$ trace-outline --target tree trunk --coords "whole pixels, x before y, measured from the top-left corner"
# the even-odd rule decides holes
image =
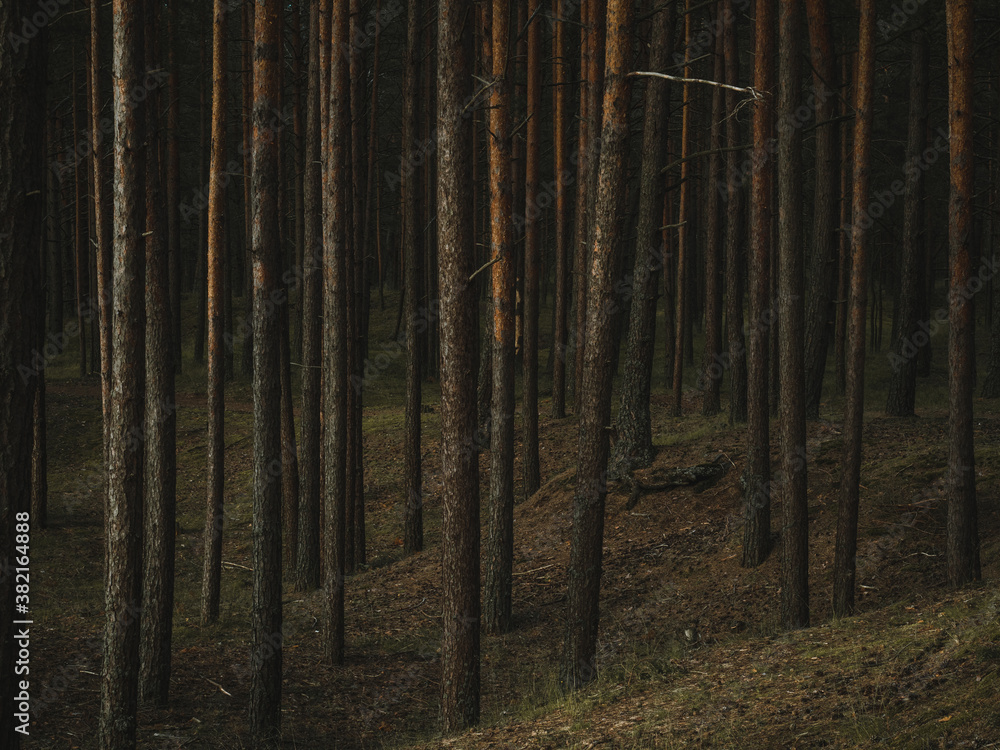
[[[166,191],[167,235],[169,246],[169,300],[171,321],[172,365],[178,374],[182,370],[181,323],[181,279],[182,265],[180,235],[179,195],[180,189],[179,106],[180,96],[176,55],[177,41],[176,32],[179,0],[167,0],[167,66],[168,70],[167,89],[168,104],[167,110],[166,159]]]
[[[746,261],[743,245],[745,233],[743,178],[739,171],[741,160],[741,129],[737,118],[730,116],[727,120],[727,173],[724,186],[720,184],[719,189],[725,189],[727,219],[725,243],[727,352],[721,366],[729,368],[730,381],[729,406],[729,425],[744,424],[747,420],[747,376],[743,305]],[[727,83],[732,86],[739,85],[736,23],[731,0],[723,0],[725,75]],[[738,92],[726,89],[726,111],[732,114],[738,107]]]
[[[669,87],[666,81],[650,77],[646,82],[639,203],[638,207],[636,252],[632,276],[630,316],[621,390],[621,404],[616,422],[617,436],[610,461],[610,474],[615,477],[626,477],[633,469],[648,466],[653,458],[650,407],[652,368],[654,352],[659,273],[668,260],[660,236],[660,210],[663,197],[663,179],[661,175],[665,151],[669,111]],[[664,71],[671,62],[676,11],[672,4],[654,16],[650,46],[649,70]]]
[[[330,37],[332,41],[329,56],[330,77],[329,120],[325,122],[327,145],[327,179],[330,189],[325,192],[330,205],[324,216],[324,369],[325,515],[325,596],[327,611],[326,658],[332,664],[342,664],[344,657],[344,577],[346,573],[347,435],[347,394],[348,378],[347,303],[349,256],[348,218],[349,214],[350,176],[348,157],[350,132],[349,66],[346,58],[337,52],[349,37],[349,0],[333,0],[331,4]]]
[[[778,129],[779,242],[778,311],[782,324],[778,345],[782,397],[780,403],[780,461],[782,476],[779,489],[782,506],[782,526],[781,621],[786,628],[808,627],[809,621],[808,563],[809,559],[806,438],[802,226],[802,128],[785,126]],[[779,18],[779,92],[778,115],[782,123],[794,122],[801,98],[801,0],[781,0]]]
[[[114,133],[114,221],[113,278],[112,379],[115,396],[111,401],[108,485],[107,568],[105,579],[106,607],[101,693],[100,746],[112,750],[135,748],[139,668],[140,624],[139,619],[142,597],[143,464],[144,448],[141,431],[145,406],[145,307],[144,303],[145,263],[143,240],[144,212],[142,143],[144,109],[130,93],[141,85],[143,39],[142,4],[116,0],[112,4],[113,25]]]
[[[948,0],[946,7],[948,43],[949,120],[950,146],[949,253],[950,278],[948,363],[949,367],[949,453],[947,531],[947,554],[948,578],[951,586],[957,587],[981,578],[980,545],[978,532],[973,425],[973,398],[975,377],[973,283],[975,279],[971,256],[974,173],[974,20],[972,0]]]
[[[485,556],[486,561],[483,615],[486,632],[504,633],[510,628],[513,560],[514,380],[514,308],[515,266],[512,225],[511,141],[509,116],[511,81],[508,68],[510,3],[506,0],[493,0],[492,39],[493,84],[490,90],[489,161],[493,337],[491,342],[492,362],[492,389],[490,471],[490,514]]]
[[[755,103],[753,115],[753,165],[750,200],[750,253],[748,293],[750,325],[748,359],[747,458],[743,480],[744,500],[744,538],[741,564],[745,567],[759,566],[770,552],[770,451],[768,382],[769,378],[768,335],[774,317],[770,301],[771,209],[773,162],[766,148],[772,133],[772,101],[766,98]],[[774,0],[756,0],[754,87],[759,91],[774,91],[773,53],[774,49]]]
[[[404,535],[404,554],[410,555],[423,549],[423,496],[422,492],[420,336],[422,329],[419,307],[421,296],[422,229],[418,224],[417,204],[419,183],[415,166],[418,143],[417,90],[419,78],[421,2],[412,0],[407,7],[407,40],[403,87],[402,142],[403,152],[401,163],[402,189],[402,219],[403,231],[406,319],[406,371],[405,420]]]
[[[449,354],[441,360],[441,440],[443,492],[442,543],[443,612],[442,663],[442,710],[445,732],[454,732],[478,722],[480,711],[480,577],[478,449],[473,439],[476,428],[476,315],[470,315],[476,304],[475,285],[469,278],[473,270],[473,233],[471,194],[471,119],[466,116],[466,104],[472,93],[472,16],[460,0],[439,0],[437,70],[438,94],[437,111],[438,153],[437,212],[439,231],[439,287],[448,293],[440,301],[441,346]]]
[[[922,256],[920,215],[923,190],[923,171],[916,166],[926,145],[927,99],[929,66],[927,41],[924,31],[917,29],[912,36],[912,50],[908,134],[905,165],[906,185],[904,194],[902,243],[899,298],[894,331],[895,338],[889,359],[892,370],[889,381],[886,411],[891,416],[914,416],[916,381],[916,349],[913,335],[917,332],[920,268]]]
[[[703,393],[702,414],[707,417],[717,415],[720,411],[721,371],[717,371],[722,339],[722,216],[718,190],[714,189],[719,180],[722,163],[722,121],[725,114],[723,110],[723,90],[713,86],[709,141],[708,178],[703,189],[706,227],[705,261],[704,265],[705,281],[705,343],[703,368],[699,378],[699,386]],[[724,81],[724,34],[716,34],[713,73],[713,80]],[[722,29],[725,23],[721,0],[716,3],[716,27]]]
[[[578,392],[578,405],[581,411],[577,479],[573,508],[573,527],[570,558],[566,633],[561,676],[564,689],[575,689],[595,677],[605,500],[607,492],[606,474],[609,452],[607,425],[610,420],[612,383],[611,361],[617,340],[610,312],[617,303],[613,284],[622,244],[628,146],[628,115],[632,81],[627,75],[632,53],[631,47],[634,6],[631,0],[609,0],[607,14],[607,43],[600,162],[590,283],[586,359],[582,386]]]
[[[542,17],[534,18],[541,8],[540,0],[529,0],[528,8],[527,71],[527,118],[525,172],[525,218],[523,324],[523,405],[522,409],[523,429],[523,496],[530,498],[540,487],[538,416],[539,285],[541,268],[541,229],[539,199],[541,131],[542,110],[541,105],[541,31]]]
[[[323,212],[321,189],[320,53],[319,44],[320,8],[316,3],[311,3],[309,13],[308,76],[305,131],[305,172],[303,176],[304,220],[302,350],[303,363],[300,471],[300,492],[297,577],[299,587],[307,591],[320,586],[320,515],[321,375],[322,339],[321,317],[324,307],[322,296],[323,246]]]
[[[854,127],[854,156],[852,196],[851,263],[844,431],[843,467],[840,488],[834,574],[833,607],[836,616],[848,616],[854,609],[858,510],[863,431],[863,402],[868,266],[867,247],[872,219],[868,213],[871,136],[873,117],[874,38],[875,12],[873,0],[861,0],[856,75],[856,111]]]
[[[568,145],[568,100],[566,88],[568,84],[570,60],[567,55],[567,31],[569,0],[553,0],[555,21],[554,28],[553,75],[553,125],[554,168],[556,185],[555,210],[555,282],[553,359],[552,378],[552,416],[556,419],[565,418],[566,388],[566,360],[568,339],[569,281],[569,245],[572,235],[569,212],[569,187],[573,178],[569,168]]]
[[[812,250],[807,268],[805,359],[805,405],[807,419],[818,419],[828,352],[837,281],[837,240],[839,156],[839,126],[835,119],[836,99],[833,92],[836,88],[836,62],[834,53],[828,0],[806,3],[810,44],[810,58],[813,70],[813,93],[817,126],[815,140],[815,181]]]
[[[850,271],[850,238],[847,229],[851,214],[851,201],[850,192],[853,167],[849,134],[854,124],[849,120],[845,120],[841,131],[840,206],[839,224],[841,229],[838,233],[838,274],[835,322],[835,368],[837,392],[844,395],[846,388],[846,346],[848,311],[848,294]],[[848,56],[842,58],[842,76],[845,86],[845,93],[842,99],[842,116],[853,115],[851,111],[850,78]]]
[[[691,139],[691,120],[693,107],[690,84],[684,83],[682,89],[682,105],[680,189],[677,235],[677,258],[674,282],[675,330],[672,381],[672,415],[679,418],[682,413],[682,383],[687,311],[687,263],[691,243],[690,238],[694,236],[689,225],[693,220],[694,213],[691,209],[691,193],[693,186],[691,179],[691,163],[689,159]],[[684,25],[684,42],[685,46],[683,76],[687,78],[693,77],[690,63],[693,15],[691,11],[691,0],[685,0]]]
[[[575,307],[575,323],[572,350],[574,361],[573,394],[575,413],[580,414],[578,397],[582,384],[582,359],[586,330],[586,285],[589,272],[588,257],[588,220],[587,203],[588,173],[587,160],[590,156],[590,123],[589,110],[591,98],[589,94],[592,84],[589,78],[592,37],[588,30],[594,22],[594,9],[597,0],[580,0],[580,68],[578,137],[577,148],[577,202],[575,220],[575,249],[573,267],[574,285],[573,300]]]
[[[155,92],[147,100],[146,113],[145,222],[145,299],[146,315],[145,338],[146,395],[145,410],[144,540],[142,593],[140,694],[143,701],[162,706],[167,704],[169,690],[174,588],[176,493],[176,407],[174,401],[174,373],[168,247],[163,202],[159,98]],[[156,47],[157,3],[147,0],[144,10],[146,66],[159,66]]]
[[[205,523],[201,621],[203,625],[214,623],[219,615],[222,543],[224,526],[224,413],[225,346],[224,342],[226,242],[225,208],[226,198],[226,134],[225,111],[227,81],[226,58],[226,0],[214,0],[213,16],[212,118],[208,216],[207,271],[208,374],[207,379],[208,413],[207,511]]]

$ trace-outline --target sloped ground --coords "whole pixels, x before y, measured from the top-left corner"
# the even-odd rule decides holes
[[[724,418],[669,420],[664,402],[654,398],[654,425],[664,425],[654,471],[728,456],[735,467],[713,488],[648,494],[629,512],[625,488],[613,488],[608,498],[598,681],[574,697],[563,698],[555,681],[563,634],[576,421],[542,419],[542,471],[547,483],[538,494],[517,504],[513,633],[483,638],[483,725],[447,740],[438,736],[440,599],[438,419],[434,403],[424,417],[427,551],[401,560],[401,415],[392,407],[366,409],[369,566],[348,581],[347,665],[333,669],[322,664],[320,593],[285,590],[284,732],[289,748],[443,746],[460,748],[555,747],[988,747],[1000,741],[1000,624],[997,619],[997,486],[1000,422],[981,402],[976,438],[985,585],[953,594],[944,586],[944,414],[929,412],[916,421],[871,417],[866,424],[858,579],[859,616],[831,623],[829,603],[841,442],[838,425],[822,421],[809,426],[812,628],[784,635],[776,627],[779,551],[755,571],[740,568],[739,482],[745,432],[727,427]],[[32,599],[36,607],[32,665],[38,713],[30,747],[96,747],[102,604],[98,405],[94,394],[57,383],[51,387],[51,527],[33,538]],[[141,710],[141,747],[240,747],[245,743],[250,589],[250,416],[238,406],[227,417],[227,525],[222,616],[218,625],[204,629],[198,624],[205,466],[204,413],[193,396],[178,399],[178,579],[172,707]],[[483,456],[483,498],[487,498],[488,456]],[[773,508],[773,529],[780,530],[781,504]]]

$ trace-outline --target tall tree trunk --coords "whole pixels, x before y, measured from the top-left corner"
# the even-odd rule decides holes
[[[586,330],[586,285],[589,272],[588,257],[588,222],[587,203],[588,171],[587,160],[590,155],[590,118],[588,112],[591,100],[589,94],[592,84],[589,78],[590,68],[589,61],[592,54],[592,35],[588,32],[594,21],[594,9],[597,0],[580,0],[580,68],[578,138],[577,145],[577,200],[575,220],[575,238],[573,270],[574,282],[573,302],[575,306],[574,338],[572,348],[574,359],[573,395],[575,413],[580,414],[578,398],[582,384],[582,359]]]
[[[143,442],[132,430],[143,422],[145,407],[145,306],[144,302],[145,260],[142,235],[144,226],[143,109],[131,93],[141,85],[143,38],[142,3],[114,0],[112,7],[113,24],[114,136],[114,222],[113,279],[112,380],[115,396],[112,400],[108,476],[107,568],[105,578],[106,606],[101,695],[100,746],[112,750],[125,750],[136,745],[136,712],[138,692],[140,631],[139,614],[142,600]]]
[[[687,265],[689,252],[692,246],[691,239],[694,235],[691,226],[694,214],[691,208],[692,183],[690,170],[692,165],[689,159],[691,140],[691,122],[693,105],[690,84],[684,83],[682,89],[682,108],[680,186],[677,237],[677,258],[674,282],[675,330],[672,381],[672,413],[676,418],[682,415],[682,402],[683,350],[685,339],[687,312]],[[693,14],[691,10],[691,0],[685,0],[684,25],[684,43],[685,47],[683,77],[692,78],[691,51]]]
[[[895,338],[889,359],[892,371],[889,380],[886,410],[890,416],[913,416],[915,405],[916,377],[916,350],[913,338],[917,331],[920,269],[922,257],[921,236],[921,207],[923,191],[923,171],[916,166],[926,145],[927,99],[929,64],[928,50],[925,32],[919,28],[912,33],[910,91],[907,146],[904,168],[906,183],[904,195],[900,284],[897,314],[894,329]]]
[[[225,347],[224,343],[226,243],[225,209],[226,201],[226,125],[225,118],[227,85],[226,54],[226,0],[215,0],[213,7],[212,113],[208,217],[207,272],[208,374],[207,378],[208,422],[207,500],[204,539],[204,554],[201,619],[204,625],[216,622],[219,612],[222,544],[224,525],[224,413]]]
[[[973,425],[973,397],[975,376],[973,287],[974,271],[971,257],[974,174],[974,20],[972,0],[948,0],[946,5],[948,44],[949,119],[950,147],[949,254],[950,277],[948,362],[949,366],[949,453],[947,531],[947,559],[949,584],[957,587],[980,578],[981,574],[977,511]]]
[[[176,408],[174,402],[174,373],[167,227],[164,223],[159,96],[154,92],[147,100],[146,114],[145,223],[146,389],[145,418],[144,537],[140,660],[140,692],[143,701],[163,706],[167,703],[169,690],[174,588],[176,492]],[[147,0],[144,10],[146,66],[159,66],[156,44],[157,3]]]
[[[802,227],[802,129],[786,126],[778,128],[779,242],[778,311],[782,324],[778,345],[782,391],[780,406],[780,461],[782,476],[779,490],[782,506],[782,529],[781,620],[786,628],[806,627],[809,623],[808,564],[809,560],[806,439]],[[801,98],[801,0],[781,0],[779,16],[779,92],[778,115],[782,123],[793,123]]]
[[[348,501],[346,477],[348,360],[347,355],[347,276],[349,265],[349,243],[347,219],[349,215],[350,175],[348,158],[350,132],[349,67],[347,59],[337,52],[349,37],[349,0],[331,0],[329,68],[330,72],[328,119],[324,124],[327,134],[328,209],[324,217],[324,369],[325,515],[325,597],[327,608],[326,656],[331,664],[342,664],[344,656],[344,577],[346,573],[346,505]]]
[[[282,631],[281,524],[281,470],[280,313],[274,309],[282,291],[279,275],[280,237],[278,203],[278,144],[267,125],[280,101],[280,83],[282,7],[278,0],[262,0],[254,15],[252,166],[251,175],[253,284],[252,288],[254,317],[253,378],[254,439],[253,450],[253,589],[251,615],[251,669],[249,722],[251,735],[258,744],[277,743],[281,722]]]
[[[87,207],[85,197],[87,188],[85,182],[84,158],[74,150],[73,167],[74,206],[73,212],[75,273],[76,308],[80,359],[80,378],[84,377],[88,374],[87,357],[86,315],[90,309],[89,292],[89,240],[87,229]],[[73,137],[82,132],[84,127],[79,104],[79,89],[77,81],[76,44],[74,36],[72,59],[72,117]]]
[[[320,54],[319,43],[320,7],[312,2],[309,11],[308,76],[305,133],[305,153],[303,183],[304,220],[302,350],[303,363],[300,472],[301,470],[297,571],[298,586],[306,591],[320,586],[320,483],[322,326],[323,215],[321,185]]]
[[[91,87],[91,127],[93,176],[92,189],[95,220],[95,237],[97,260],[97,291],[99,303],[100,326],[102,417],[103,432],[102,449],[104,472],[104,501],[105,521],[107,510],[107,496],[106,487],[109,462],[110,421],[112,374],[112,266],[111,227],[112,212],[106,185],[104,135],[101,124],[100,68],[99,0],[90,0],[91,38],[90,43]],[[50,201],[50,206],[56,206],[55,201]]]
[[[868,212],[869,198],[871,135],[873,119],[874,36],[875,12],[873,0],[860,0],[859,38],[856,71],[856,111],[854,127],[854,156],[852,196],[851,263],[844,433],[843,467],[840,488],[834,574],[833,607],[836,616],[848,616],[854,609],[858,511],[863,431],[863,401],[865,350],[865,330],[868,284],[868,257],[869,229],[873,221]]]
[[[726,144],[727,148],[726,178],[724,186],[727,205],[727,217],[725,245],[727,358],[723,364],[729,366],[729,425],[744,424],[747,420],[747,373],[743,307],[746,261],[743,245],[745,236],[744,193],[739,167],[742,160],[739,148],[741,144],[741,128],[737,117],[729,116],[727,120]],[[732,7],[732,0],[723,0],[725,75],[727,83],[732,86],[739,86],[736,21]],[[738,92],[726,89],[726,112],[735,112],[738,106]]]
[[[621,390],[621,403],[616,422],[617,436],[610,461],[610,475],[622,478],[635,468],[649,465],[653,457],[650,408],[651,379],[654,350],[659,272],[668,259],[661,241],[660,218],[664,182],[661,173],[664,159],[669,111],[669,90],[667,81],[648,77],[645,92],[645,103],[636,247],[632,279],[630,316]],[[654,16],[650,46],[649,70],[664,71],[671,62],[676,9],[671,4]]]
[[[177,374],[182,370],[181,287],[182,259],[181,255],[179,202],[180,182],[179,112],[180,94],[176,56],[177,46],[177,31],[179,0],[167,0],[167,66],[168,70],[167,91],[168,99],[166,145],[166,198],[167,232],[169,247],[169,298],[171,321],[172,364]]]
[[[828,352],[837,280],[837,240],[839,157],[839,125],[835,119],[836,99],[833,92],[836,88],[836,69],[828,0],[806,3],[810,47],[810,59],[813,70],[813,93],[817,126],[815,140],[815,179],[812,250],[806,271],[807,277],[805,355],[805,405],[807,418],[818,419]]]
[[[441,441],[443,490],[442,547],[443,609],[442,668],[442,711],[446,733],[478,723],[480,710],[480,560],[478,451],[473,439],[476,428],[475,342],[477,329],[476,315],[469,315],[476,305],[476,286],[469,278],[473,270],[473,233],[471,191],[471,121],[464,112],[472,92],[472,17],[465,3],[458,0],[439,0],[437,69],[438,97],[437,105],[438,164],[439,287],[447,293],[440,301],[440,325],[442,346],[449,354],[441,360]]]
[[[717,371],[722,339],[722,217],[719,193],[715,186],[719,181],[722,164],[722,121],[725,114],[723,110],[723,90],[713,86],[709,142],[708,171],[708,180],[703,191],[705,208],[706,236],[704,271],[705,275],[705,344],[703,369],[699,378],[699,385],[703,392],[702,412],[704,416],[713,416],[720,411],[721,372]],[[717,81],[724,81],[724,33],[717,33],[715,43],[713,78]],[[721,0],[716,3],[716,27],[721,30],[726,23]]]
[[[423,549],[423,504],[421,450],[421,399],[420,346],[421,324],[419,305],[421,297],[422,228],[418,224],[417,204],[419,183],[415,166],[418,143],[417,90],[419,78],[421,2],[413,0],[408,5],[406,54],[403,87],[402,141],[403,153],[401,163],[403,204],[402,209],[405,284],[406,324],[406,372],[405,419],[404,535],[404,554],[412,554]]]
[[[525,498],[532,496],[540,487],[538,416],[539,287],[541,268],[541,229],[539,200],[541,129],[541,54],[541,17],[535,17],[541,7],[540,0],[528,0],[527,75],[527,118],[525,172],[525,228],[523,318],[523,405],[522,409],[523,429],[523,494]]]
[[[569,0],[553,0],[555,20],[553,62],[553,129],[554,167],[556,187],[555,208],[555,272],[554,339],[552,345],[552,416],[556,419],[565,418],[566,386],[566,360],[568,339],[569,281],[569,246],[572,234],[569,222],[569,187],[573,178],[569,170],[568,143],[568,86],[570,60],[567,55],[567,32]]]
[[[632,81],[627,75],[632,53],[631,45],[634,8],[632,0],[609,0],[607,14],[607,43],[600,160],[590,283],[586,359],[582,386],[578,392],[578,405],[581,410],[577,478],[573,507],[573,529],[570,558],[566,633],[562,666],[563,689],[574,689],[592,680],[596,673],[596,657],[607,467],[609,454],[607,425],[610,419],[612,379],[611,361],[616,340],[611,311],[616,303],[614,281],[622,245],[628,146],[628,115]]]
[[[510,628],[513,560],[514,381],[514,312],[515,266],[512,223],[511,144],[509,115],[512,80],[508,77],[510,4],[508,0],[493,0],[492,38],[493,84],[490,90],[489,159],[493,335],[491,343],[492,357],[492,385],[489,522],[485,557],[486,561],[483,615],[486,632],[505,632]]]
[[[748,359],[747,458],[743,479],[744,501],[744,533],[742,565],[747,568],[760,565],[770,552],[770,447],[768,382],[769,378],[768,337],[773,314],[770,304],[771,212],[773,161],[766,148],[772,132],[772,102],[766,98],[755,103],[753,115],[753,169],[750,194],[750,253],[748,295],[750,324]],[[774,49],[774,0],[756,0],[754,62],[754,87],[759,91],[769,92],[774,90],[773,53]]]
[[[844,229],[849,223],[852,209],[850,193],[853,168],[851,152],[850,134],[854,123],[845,120],[841,130],[840,209],[839,225],[843,228],[838,233],[838,270],[837,297],[835,319],[835,340],[834,344],[836,385],[838,394],[844,394],[846,390],[846,345],[848,318],[848,296],[850,273],[850,234]],[[848,55],[842,58],[842,77],[845,87],[845,93],[842,99],[841,114],[846,117],[851,111],[850,77]]]

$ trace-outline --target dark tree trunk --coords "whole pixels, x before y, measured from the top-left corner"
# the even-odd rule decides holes
[[[646,85],[638,216],[636,250],[632,279],[630,316],[621,390],[621,404],[616,422],[617,438],[611,456],[609,473],[615,477],[623,477],[636,468],[648,466],[653,457],[650,409],[650,400],[659,277],[659,272],[668,260],[661,239],[660,218],[664,184],[661,172],[665,151],[669,104],[669,84],[661,79],[649,78]],[[649,69],[656,72],[664,71],[671,62],[674,31],[675,8],[672,4],[654,16],[650,49]]]
[[[846,346],[848,311],[848,295],[850,272],[850,234],[845,228],[849,225],[851,214],[851,199],[850,192],[853,167],[850,138],[853,126],[851,120],[845,120],[841,130],[840,209],[838,240],[838,275],[835,320],[835,339],[834,344],[836,385],[838,394],[844,394],[846,390]],[[842,116],[852,115],[848,56],[844,55],[842,62],[842,76],[845,86],[845,92],[842,102]]]
[[[145,263],[143,235],[144,222],[143,109],[130,93],[141,85],[143,62],[142,4],[117,0],[112,5],[113,24],[114,132],[114,221],[113,278],[112,379],[116,396],[111,400],[108,484],[107,565],[105,580],[106,606],[101,695],[100,747],[124,750],[135,747],[139,668],[140,624],[139,620],[142,598],[143,469],[144,448],[141,430],[145,407]]]
[[[973,226],[972,221],[975,171],[973,118],[974,112],[974,17],[972,0],[947,0],[947,11],[950,151],[949,250],[950,277],[948,362],[949,368],[949,453],[947,531],[947,559],[949,583],[955,588],[980,578],[981,572],[977,512],[973,426],[973,401],[975,370],[974,335],[974,310],[970,293],[974,272],[971,255]]]
[[[224,343],[226,242],[225,208],[226,200],[226,133],[225,112],[227,81],[226,58],[226,0],[214,0],[213,15],[212,118],[208,218],[207,269],[208,374],[207,378],[208,412],[207,510],[205,522],[201,620],[204,625],[216,622],[219,612],[222,543],[224,524],[224,411],[225,347]]]
[[[523,405],[522,409],[523,429],[523,496],[527,498],[533,495],[540,486],[538,415],[539,286],[541,267],[541,226],[538,200],[541,169],[540,159],[542,110],[541,105],[541,31],[542,17],[534,18],[541,7],[540,0],[528,0],[528,13],[529,23],[527,37],[527,111],[524,214],[525,220],[523,318]]]
[[[493,83],[490,92],[489,148],[491,215],[491,255],[493,335],[491,339],[492,381],[489,522],[485,551],[486,566],[483,611],[484,627],[487,632],[502,633],[510,629],[513,561],[514,381],[514,312],[515,266],[512,224],[511,145],[509,117],[511,81],[508,68],[510,3],[506,0],[493,0],[492,43]]]
[[[440,302],[440,325],[442,346],[449,355],[441,360],[441,440],[443,492],[442,547],[443,607],[442,668],[442,713],[446,733],[478,723],[480,710],[480,560],[478,451],[473,439],[476,428],[476,316],[469,313],[476,305],[476,287],[469,277],[473,270],[473,234],[471,191],[471,120],[464,115],[467,102],[472,93],[472,18],[466,3],[455,0],[439,0],[437,79],[438,174],[439,286],[448,293]]]
[[[721,371],[717,370],[722,338],[722,216],[719,194],[715,187],[719,180],[722,163],[722,121],[725,114],[723,110],[723,90],[713,86],[709,141],[708,178],[703,191],[706,227],[706,237],[704,271],[705,275],[705,344],[703,368],[699,378],[699,386],[703,393],[702,412],[704,416],[715,416],[720,410]],[[723,32],[716,35],[713,71],[713,79],[719,81],[724,80]],[[723,15],[721,0],[716,3],[716,26],[721,29],[726,22]]]
[[[177,43],[177,21],[179,0],[167,0],[167,66],[168,70],[167,91],[168,102],[167,111],[166,158],[166,198],[167,234],[169,246],[169,295],[172,354],[171,360],[176,373],[180,373],[182,365],[181,328],[181,284],[182,260],[181,255],[179,199],[180,185],[179,108],[180,96],[176,55]]]
[[[552,416],[556,419],[565,418],[566,388],[566,361],[568,338],[569,282],[569,248],[572,232],[569,222],[569,188],[573,178],[569,168],[568,145],[568,86],[570,61],[567,55],[567,40],[568,0],[553,0],[555,20],[553,62],[553,109],[554,125],[553,138],[556,191],[555,206],[555,281],[553,361],[552,374]]]
[[[631,0],[609,0],[607,14],[607,44],[599,177],[595,216],[596,221],[590,278],[586,361],[582,386],[578,391],[580,431],[570,559],[566,633],[561,673],[563,689],[575,689],[595,677],[604,518],[609,450],[607,425],[610,421],[612,377],[611,362],[616,341],[612,311],[617,302],[613,284],[622,244],[628,146],[628,114],[632,81],[627,75],[632,53],[631,47],[634,6]]]
[[[806,3],[817,129],[815,139],[815,179],[812,250],[806,270],[807,276],[805,354],[805,406],[807,419],[818,419],[828,353],[837,281],[837,240],[839,157],[839,125],[836,121],[836,62],[834,53],[828,0]]]
[[[174,373],[168,248],[163,203],[159,97],[154,93],[148,98],[145,116],[146,127],[145,210],[145,309],[146,315],[145,338],[146,395],[145,408],[144,542],[142,595],[140,692],[142,701],[163,706],[168,702],[171,660],[174,584],[176,493],[176,408],[174,402]],[[159,66],[156,47],[157,3],[147,0],[144,10],[146,66]]]
[[[749,567],[760,565],[770,552],[770,460],[768,335],[774,317],[770,302],[771,208],[774,164],[766,147],[772,131],[772,100],[766,98],[756,103],[753,114],[753,168],[750,193],[750,252],[748,293],[750,325],[748,359],[747,457],[743,480],[744,502],[744,531],[742,566]],[[774,0],[756,0],[754,62],[754,87],[760,91],[774,91],[773,53],[774,49]]]
[[[76,306],[80,362],[80,378],[88,375],[87,354],[86,318],[90,309],[89,290],[89,258],[88,213],[86,197],[87,186],[85,180],[84,159],[74,151],[73,162],[73,177],[74,203],[73,214]],[[74,137],[84,129],[83,117],[80,113],[79,98],[79,88],[77,82],[76,43],[74,37],[72,57],[73,61],[72,80],[72,124]]]
[[[406,322],[406,373],[405,420],[404,535],[404,554],[412,554],[423,549],[423,504],[421,450],[421,407],[420,338],[422,330],[419,305],[422,294],[421,284],[422,232],[418,222],[417,205],[419,183],[415,166],[417,144],[417,88],[419,79],[421,2],[413,0],[408,4],[406,58],[403,86],[402,142],[403,152],[401,163],[403,205],[402,210],[405,286]]]
[[[574,279],[573,303],[575,307],[575,321],[572,349],[574,365],[573,389],[574,411],[579,414],[579,396],[582,374],[582,359],[586,330],[586,285],[589,272],[588,257],[588,223],[587,201],[588,173],[587,160],[590,156],[590,119],[589,115],[591,82],[589,78],[592,37],[588,30],[594,22],[593,17],[596,0],[580,0],[580,68],[578,138],[577,145],[577,197],[575,220],[573,275]]]
[[[323,210],[321,195],[321,158],[319,6],[311,2],[309,15],[308,76],[305,133],[305,172],[303,177],[304,227],[302,348],[303,366],[300,471],[301,471],[297,571],[297,579],[300,587],[307,590],[320,586],[320,493],[321,397],[322,316]]]
[[[782,507],[781,621],[786,628],[806,627],[809,623],[808,563],[809,559],[806,441],[802,224],[802,128],[781,126],[778,130],[778,186],[779,194],[778,261],[778,313],[782,323],[778,351],[782,395],[780,403],[780,463],[782,475],[779,490]],[[782,123],[792,123],[801,98],[801,64],[802,6],[800,0],[781,0],[779,18],[779,92],[778,115]]]
[[[918,303],[921,292],[919,285],[922,255],[921,236],[921,216],[923,188],[923,171],[916,167],[926,144],[927,100],[929,65],[928,49],[925,32],[919,28],[912,34],[912,47],[908,135],[904,169],[906,177],[906,185],[904,194],[900,286],[892,352],[889,357],[891,369],[886,410],[889,415],[905,417],[914,415],[915,404],[917,352],[914,339],[917,328]]]
[[[350,125],[349,74],[348,60],[338,52],[347,41],[349,32],[349,0],[332,0],[329,31],[332,42],[329,54],[330,84],[328,119],[324,124],[327,143],[327,181],[330,189],[324,192],[329,205],[324,214],[324,378],[325,524],[324,529],[325,597],[327,609],[326,658],[332,664],[342,664],[344,657],[344,577],[346,573],[347,435],[347,390],[348,384],[347,335],[347,304],[349,253],[348,223],[350,189],[349,150]]]
[[[747,373],[743,307],[746,261],[743,245],[745,237],[744,192],[739,167],[744,157],[738,149],[742,141],[739,118],[730,116],[727,120],[727,173],[724,185],[727,204],[726,253],[726,302],[727,358],[719,365],[728,366],[730,375],[729,416],[730,425],[745,423],[747,419]],[[739,85],[736,22],[732,7],[732,0],[723,0],[725,73],[726,81],[733,86]],[[726,111],[732,114],[738,107],[738,92],[726,89]]]
[[[677,258],[674,279],[674,323],[675,327],[672,380],[672,415],[680,418],[682,411],[682,383],[687,317],[687,264],[692,244],[691,239],[694,235],[691,226],[694,215],[691,205],[692,189],[690,153],[691,141],[691,121],[693,105],[690,84],[684,83],[682,87],[682,108],[680,185],[677,236]],[[685,46],[683,76],[687,78],[693,77],[690,63],[693,15],[691,11],[691,0],[685,0],[684,27],[684,42]]]
[[[252,168],[251,173],[253,286],[254,336],[253,359],[254,440],[253,451],[253,590],[251,614],[251,667],[249,724],[250,734],[258,744],[276,744],[281,724],[282,629],[281,466],[280,312],[277,308],[282,290],[279,271],[280,237],[278,203],[278,143],[267,127],[280,100],[280,82],[282,7],[278,0],[262,0],[254,15]]]
[[[866,309],[867,305],[869,229],[872,221],[868,213],[869,197],[871,135],[873,119],[874,36],[875,12],[873,0],[861,0],[856,75],[856,112],[854,126],[854,158],[852,195],[851,262],[844,428],[844,445],[838,514],[834,575],[833,608],[836,616],[848,616],[854,609],[858,511],[863,431],[863,404]]]

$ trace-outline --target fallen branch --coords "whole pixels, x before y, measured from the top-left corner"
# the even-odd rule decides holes
[[[753,87],[739,87],[712,80],[674,76],[668,74],[649,71],[634,71],[626,75],[629,76],[642,76],[658,78],[678,83],[690,83],[707,85],[730,90],[750,95],[753,101],[762,100],[764,97],[762,93]]]

